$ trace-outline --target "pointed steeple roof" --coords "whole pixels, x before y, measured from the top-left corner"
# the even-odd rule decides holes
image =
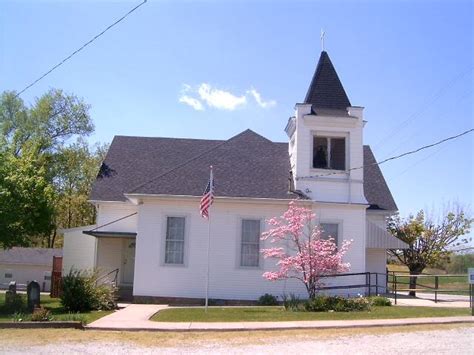
[[[307,93],[305,98],[304,103],[313,105],[313,109],[317,108],[332,109],[342,109],[344,110],[351,105],[347,95],[331,61],[326,51],[322,51],[320,58]]]

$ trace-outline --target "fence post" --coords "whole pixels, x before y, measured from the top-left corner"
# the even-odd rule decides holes
[[[393,273],[393,277],[394,291],[395,305],[397,305],[397,281],[395,273]]]
[[[471,312],[471,316],[474,316],[474,293],[473,295],[474,289],[474,285],[472,284],[470,284],[470,294]]]
[[[470,294],[469,293],[470,307],[473,308],[474,308],[473,305],[473,285],[471,284],[469,284],[469,288]]]
[[[437,298],[438,282],[438,277],[436,274],[435,279],[435,303],[437,303]]]
[[[472,298],[472,284],[469,284],[469,299],[470,307],[473,308],[472,301],[473,301]]]
[[[366,272],[366,287],[368,287],[368,294],[369,298],[371,294],[371,288],[370,277],[370,273],[368,272]]]
[[[377,295],[379,294],[378,289],[378,273],[375,273],[376,285],[376,295]]]

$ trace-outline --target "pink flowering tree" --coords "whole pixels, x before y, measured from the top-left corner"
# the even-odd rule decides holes
[[[352,241],[343,241],[342,245],[338,248],[333,238],[324,239],[318,226],[314,223],[315,215],[310,209],[297,206],[296,201],[291,201],[288,209],[282,216],[273,218],[267,221],[272,228],[262,234],[261,240],[268,240],[277,246],[261,250],[264,258],[271,258],[277,260],[278,271],[264,272],[263,277],[268,280],[273,281],[292,278],[297,279],[303,282],[310,298],[315,297],[319,289],[324,285],[323,276],[331,275],[349,270],[350,265],[342,260]]]

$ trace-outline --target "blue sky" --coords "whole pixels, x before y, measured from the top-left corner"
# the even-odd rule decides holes
[[[135,135],[227,139],[248,127],[274,141],[287,141],[283,129],[296,103],[303,100],[320,54],[320,29],[324,28],[326,35],[325,45],[353,105],[365,106],[365,144],[371,144],[378,160],[433,142],[473,127],[473,6],[471,1],[150,1],[68,62],[21,96],[29,104],[50,88],[60,88],[84,98],[90,105],[96,129],[89,142],[110,142],[114,135]],[[20,90],[29,83],[141,1],[3,1],[0,5],[0,90]],[[458,201],[471,208],[474,200],[474,134],[436,148],[383,165],[382,170],[403,215],[425,208],[436,208],[450,201]],[[201,107],[189,98],[199,100]]]

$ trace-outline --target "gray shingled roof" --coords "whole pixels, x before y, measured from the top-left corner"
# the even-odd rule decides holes
[[[313,113],[318,114],[318,109],[325,109],[342,110],[346,111],[347,107],[351,106],[350,102],[341,82],[329,57],[326,51],[322,51],[320,58],[304,101],[307,104],[312,104],[313,109]]]
[[[366,145],[363,147],[364,161],[363,177],[364,179],[364,193],[366,198],[370,205],[369,209],[380,209],[393,211],[398,210],[398,208],[394,200],[390,190],[379,167],[376,163],[376,160],[370,146]]]
[[[15,247],[5,250],[0,250],[0,264],[4,264],[35,265],[41,265],[48,266],[52,267],[53,256],[62,256],[62,249],[42,248],[30,248]]]
[[[288,143],[274,143],[250,130],[247,130],[225,141],[221,140],[209,140],[115,136],[98,177],[92,188],[91,200],[125,201],[124,193],[201,196],[209,176],[209,165],[214,165],[215,187],[215,196],[285,199],[294,199],[296,195],[288,192],[289,164]],[[380,170],[372,169],[367,172],[365,188],[381,190],[368,192],[374,198],[368,202],[381,208],[388,207],[396,207]],[[364,155],[371,151],[366,147]]]

